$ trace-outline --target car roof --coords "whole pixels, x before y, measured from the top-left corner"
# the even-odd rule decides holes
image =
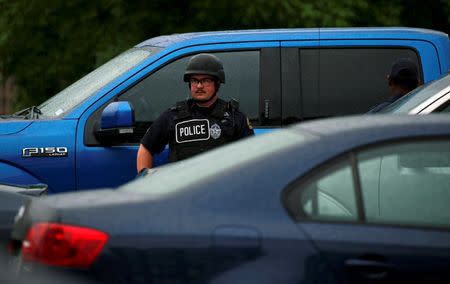
[[[341,138],[350,142],[351,138],[347,138],[349,134],[367,138],[365,140],[375,139],[379,140],[384,139],[392,139],[412,136],[441,135],[441,134],[450,135],[450,116],[438,114],[423,116],[419,116],[396,114],[367,114],[363,115],[357,115],[315,120],[294,125],[290,129],[297,132],[307,131],[323,137],[328,136],[336,139]]]
[[[448,39],[448,35],[442,32],[428,29],[401,27],[366,27],[354,28],[306,28],[274,29],[242,30],[212,31],[185,33],[158,36],[139,43],[136,47],[152,46],[165,48],[173,44],[182,42],[203,43],[203,44],[224,42],[237,41],[285,40],[328,39],[369,39],[386,38],[395,39],[397,38],[404,39],[406,34],[410,36],[406,38],[415,38],[425,40],[430,40],[430,38]]]
[[[276,170],[296,176],[348,151],[374,143],[413,137],[426,137],[445,136],[450,137],[450,116],[442,115],[413,116],[407,115],[360,115],[317,120],[300,123],[287,128],[276,130],[270,133],[238,141],[186,160],[158,168],[149,176],[142,179],[137,179],[118,188],[120,190],[100,190],[60,194],[49,196],[41,200],[47,206],[67,210],[78,207],[100,206],[106,204],[138,203],[151,200],[166,199],[181,191],[185,188],[208,188],[214,179],[217,184],[222,180],[234,175],[233,172],[239,172],[244,183],[247,177],[243,172],[257,168],[264,174],[260,176],[272,176]],[[228,160],[238,156],[242,156],[241,152],[250,150],[258,152],[262,148],[261,154],[253,153],[251,158],[242,157],[241,161],[223,161],[224,156]],[[284,142],[286,146],[274,147],[272,152],[268,143],[292,139],[294,143]],[[201,177],[190,174],[191,169],[199,173],[209,168],[213,169]],[[275,166],[288,163],[297,163],[297,168]],[[241,149],[232,155],[235,149]],[[205,161],[214,161],[213,165]],[[296,136],[305,138],[297,139]]]
[[[359,115],[353,116],[325,119],[300,123],[284,129],[279,129],[267,134],[241,140],[207,152],[197,156],[168,166],[161,169],[156,169],[148,179],[147,185],[152,188],[157,195],[175,192],[185,186],[197,184],[199,180],[206,181],[222,177],[233,176],[232,172],[238,172],[257,167],[263,171],[269,171],[278,166],[285,167],[289,161],[296,163],[301,160],[301,169],[296,167],[297,174],[317,166],[326,161],[347,152],[376,143],[409,138],[446,136],[450,138],[450,117],[441,115],[418,116],[400,115]],[[133,189],[134,185],[120,187],[123,188]],[[175,179],[173,172],[178,173]]]

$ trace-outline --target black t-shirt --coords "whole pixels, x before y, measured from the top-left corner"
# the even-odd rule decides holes
[[[175,134],[172,125],[179,112],[175,106],[162,113],[153,123],[147,131],[141,141],[141,144],[154,155],[163,151],[165,147],[171,140],[175,139]],[[243,113],[236,109],[235,109],[229,113],[233,116],[233,126],[232,141],[237,140],[254,134],[253,130],[250,125],[247,117]],[[209,119],[216,106],[217,108],[218,100],[211,107],[200,107],[190,100],[187,103],[189,107],[191,116],[185,120],[198,119]]]

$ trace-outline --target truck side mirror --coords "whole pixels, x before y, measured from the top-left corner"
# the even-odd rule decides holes
[[[100,129],[96,130],[95,133],[96,138],[103,144],[111,145],[118,143],[122,143],[130,140],[134,133],[134,111],[130,103],[126,101],[120,101],[118,102],[113,102],[107,105],[103,111],[101,117],[101,122]]]

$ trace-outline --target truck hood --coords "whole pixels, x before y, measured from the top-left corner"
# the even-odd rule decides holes
[[[12,120],[14,121],[8,120],[0,120],[0,135],[8,135],[17,133],[23,130],[29,126],[32,122],[33,121],[28,121]]]

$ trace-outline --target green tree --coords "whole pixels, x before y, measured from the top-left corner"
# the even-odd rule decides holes
[[[39,103],[61,90],[80,77],[119,53],[141,41],[157,35],[196,31],[239,29],[281,28],[292,27],[337,27],[360,26],[414,26],[448,31],[450,4],[449,0],[440,0],[425,2],[417,0],[380,0],[376,1],[362,0],[342,0],[338,1],[322,0],[190,0],[150,0],[99,0],[95,1],[83,0],[60,1],[56,0],[0,0],[0,73],[3,79],[13,77],[18,86],[19,97],[15,109]]]
[[[0,0],[0,71],[4,76],[15,75],[19,86],[19,101],[16,108],[41,102],[115,55],[149,36],[157,35],[161,32],[167,32],[183,20],[182,5],[179,9],[179,13],[164,14],[160,11],[170,10],[169,1],[130,1],[108,0],[88,1],[90,0],[58,1],[49,0],[35,1],[20,0],[14,1]]]

